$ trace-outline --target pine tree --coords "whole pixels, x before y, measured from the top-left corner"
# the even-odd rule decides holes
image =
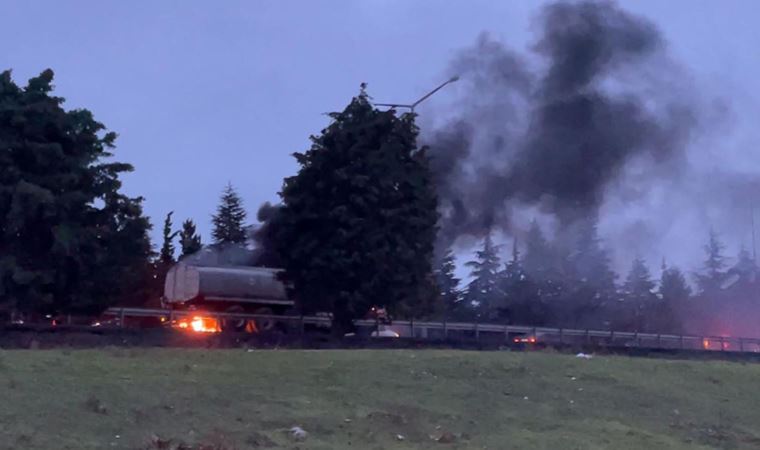
[[[313,136],[311,150],[294,155],[300,167],[298,174],[285,180],[281,194],[282,206],[275,215],[277,222],[274,232],[276,252],[283,264],[284,274],[292,295],[304,311],[329,311],[333,313],[333,331],[338,334],[351,328],[353,319],[364,316],[373,305],[386,306],[391,313],[422,314],[435,294],[432,264],[437,218],[437,201],[425,149],[417,147],[418,130],[412,113],[397,116],[395,111],[381,111],[373,107],[363,87],[361,91],[342,112],[330,114],[332,121],[319,136]]]
[[[678,333],[682,332],[682,325],[679,319],[678,311],[683,311],[686,307],[691,295],[691,289],[688,285],[685,276],[677,267],[673,266],[668,267],[663,260],[661,279],[658,292],[661,300],[658,304],[658,308],[655,311],[655,317],[652,321],[655,325],[657,332]]]
[[[723,254],[725,247],[721,241],[718,234],[714,229],[710,229],[708,242],[704,247],[706,257],[702,272],[696,275],[697,284],[701,295],[705,296],[718,295],[721,285],[725,280],[726,276],[725,268],[726,264]]]
[[[179,232],[173,230],[172,218],[173,210],[166,215],[162,232],[162,245],[157,258],[152,261],[150,270],[151,274],[151,279],[150,288],[152,298],[160,298],[163,292],[164,281],[168,272],[175,261],[174,255],[175,251],[174,240]]]
[[[191,219],[186,219],[182,225],[182,229],[179,233],[179,240],[181,248],[181,254],[180,259],[196,253],[201,250],[202,246],[201,238],[196,231],[196,226]]]
[[[579,235],[575,252],[570,259],[575,275],[581,282],[590,285],[596,292],[595,296],[607,299],[614,297],[616,289],[615,283],[616,275],[612,269],[609,255],[602,245],[601,240],[598,236],[596,219],[591,219],[581,224]]]
[[[178,231],[172,231],[172,223],[171,216],[173,215],[173,211],[166,215],[162,232],[163,243],[160,251],[159,258],[160,262],[167,267],[175,262],[174,256],[175,252],[174,239],[179,233]]]
[[[563,295],[568,303],[572,326],[592,327],[604,325],[599,322],[599,314],[602,308],[610,304],[617,298],[616,275],[612,269],[608,252],[604,249],[598,236],[596,218],[591,218],[578,223],[577,243],[573,252],[568,258],[569,266],[567,270],[568,278],[566,282],[569,286],[567,291]]]
[[[562,273],[560,269],[561,265],[555,248],[545,238],[538,224],[534,219],[527,234],[525,248],[525,255],[523,259],[523,266],[526,274],[534,285],[537,297],[545,304],[550,305],[560,301],[564,289]],[[548,316],[543,321],[549,320]],[[544,312],[548,314],[548,309]]]
[[[454,255],[450,249],[448,249],[441,260],[439,268],[435,272],[437,285],[441,302],[441,307],[444,318],[449,319],[456,315],[457,310],[461,309],[462,305],[462,293],[459,288],[460,279],[457,278],[455,274],[456,267]]]
[[[756,278],[758,270],[756,263],[746,247],[742,246],[737,256],[737,264],[731,269],[741,276],[745,281],[754,282]]]
[[[757,283],[758,267],[746,247],[742,246],[737,256],[737,262],[727,270],[724,276],[724,281],[720,284],[721,294],[712,294],[711,298],[720,301],[724,299],[731,301],[735,307],[744,302],[748,306],[757,302],[760,297],[760,291],[757,287]]]
[[[465,296],[467,303],[476,310],[479,317],[490,318],[495,312],[493,308],[501,298],[501,292],[499,286],[499,269],[501,264],[498,254],[498,247],[493,244],[491,237],[489,232],[484,239],[482,249],[476,252],[475,259],[466,263],[466,266],[471,268],[471,275],[472,281],[468,284]]]
[[[634,331],[646,331],[645,326],[648,318],[655,305],[654,301],[656,298],[654,292],[655,284],[645,263],[641,258],[636,257],[633,262],[631,268],[623,285],[623,292],[624,300],[633,314],[633,321]]]
[[[526,272],[521,258],[516,238],[512,248],[512,257],[505,265],[504,270],[499,273],[499,289],[502,296],[499,309],[499,316],[510,323],[515,323],[525,325],[543,325],[547,319],[547,313],[544,303],[539,295],[539,288]]]
[[[646,302],[652,299],[655,284],[647,267],[643,259],[636,257],[633,262],[630,270],[623,285],[623,292],[626,300],[638,302]]]
[[[525,243],[525,255],[523,261],[524,268],[532,277],[538,280],[542,279],[549,278],[554,262],[554,255],[537,222],[533,220],[529,229]]]
[[[212,218],[214,227],[212,234],[215,245],[226,244],[241,244],[246,242],[247,236],[244,223],[247,215],[243,207],[242,200],[232,185],[228,184],[224,190],[221,197],[217,212]]]
[[[659,293],[663,301],[673,304],[683,303],[689,299],[691,295],[691,289],[688,285],[685,276],[677,267],[673,266],[668,267],[663,262],[663,269],[660,282]]]

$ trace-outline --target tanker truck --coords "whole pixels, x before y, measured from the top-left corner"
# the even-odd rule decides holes
[[[293,309],[295,303],[287,297],[285,286],[277,277],[278,269],[242,266],[224,267],[195,266],[179,262],[168,271],[165,280],[163,302],[168,309],[271,315],[282,315]],[[238,319],[222,319],[218,325],[221,330],[240,331],[265,331],[274,328],[276,321],[269,319],[257,319],[253,321]]]
[[[219,312],[270,315],[285,315],[294,314],[295,306],[294,302],[288,298],[285,286],[278,278],[279,269],[245,266],[203,266],[187,264],[181,262],[172,267],[167,273],[164,287],[163,306],[175,310],[195,310],[201,312]],[[272,319],[225,319],[218,321],[210,317],[205,318],[200,313],[198,318],[192,318],[191,322],[180,323],[181,327],[192,328],[198,331],[247,331],[252,332],[269,331],[278,324]],[[372,307],[364,318],[383,324],[390,324],[390,319],[384,307]],[[317,316],[331,317],[330,313],[316,313]]]

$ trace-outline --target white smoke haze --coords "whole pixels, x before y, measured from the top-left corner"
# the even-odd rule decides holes
[[[671,57],[661,32],[652,21],[627,13],[613,3],[585,1],[551,3],[541,11],[536,22],[535,45],[526,50],[513,49],[485,34],[472,46],[459,51],[447,73],[460,75],[456,99],[431,133],[423,131],[422,141],[431,146],[432,166],[438,182],[442,213],[441,247],[451,247],[468,260],[473,246],[489,231],[498,234],[497,241],[506,242],[523,236],[532,220],[536,218],[550,237],[570,228],[579,218],[598,217],[599,231],[611,253],[616,271],[625,274],[634,256],[643,256],[655,276],[663,258],[688,272],[699,269],[704,257],[702,249],[710,228],[716,229],[727,246],[725,255],[733,258],[741,246],[752,248],[751,209],[760,202],[760,160],[744,139],[731,137],[736,119],[728,100],[698,84],[684,67]]]

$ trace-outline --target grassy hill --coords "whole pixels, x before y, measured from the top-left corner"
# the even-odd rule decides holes
[[[80,449],[193,448],[216,449],[276,448],[293,449],[417,449],[423,448],[481,449],[760,449],[760,364],[595,357],[590,360],[549,353],[434,351],[279,351],[155,349],[108,349],[102,350],[0,351],[0,449]],[[297,442],[287,430],[300,425],[309,435]]]

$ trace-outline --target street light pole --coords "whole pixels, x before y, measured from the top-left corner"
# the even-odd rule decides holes
[[[423,96],[412,104],[395,104],[379,103],[375,103],[376,106],[384,106],[392,108],[390,109],[401,108],[409,108],[412,113],[414,113],[416,107],[421,103],[427,99],[441,89],[447,85],[455,82],[459,80],[459,76],[454,76],[438,86]]]

